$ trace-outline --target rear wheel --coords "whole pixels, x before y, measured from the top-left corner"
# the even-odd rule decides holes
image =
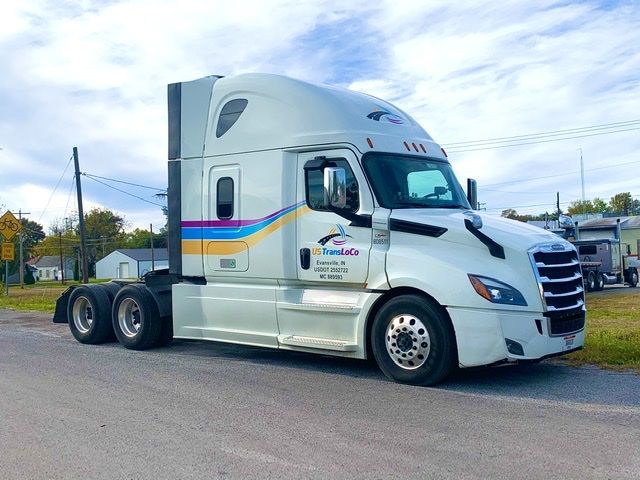
[[[605,280],[604,276],[602,272],[598,272],[596,275],[595,280],[595,289],[596,291],[600,291],[604,289],[605,281]]]
[[[128,349],[142,350],[154,347],[158,344],[162,330],[162,322],[160,318],[157,305],[152,295],[143,285],[128,285],[120,289],[115,298],[112,310],[113,329],[119,342]]]
[[[589,271],[587,275],[586,282],[586,288],[588,292],[594,291],[596,283],[596,275],[594,271]]]
[[[371,331],[371,343],[374,356],[380,368],[387,377],[398,382],[419,385],[430,385],[440,382],[449,375],[455,365],[456,358],[454,334],[448,319],[440,307],[426,299],[416,295],[403,295],[390,300],[377,312]]]
[[[70,330],[73,335],[79,342],[87,344],[98,344],[109,340],[112,334],[110,301],[106,292],[101,288],[97,288],[97,286],[81,285],[73,290],[69,298],[67,309],[67,317]]]

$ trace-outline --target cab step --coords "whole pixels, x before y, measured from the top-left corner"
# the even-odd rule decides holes
[[[351,352],[357,350],[357,345],[349,342],[339,340],[301,336],[285,335],[280,335],[277,337],[279,343],[283,345],[329,350]]]

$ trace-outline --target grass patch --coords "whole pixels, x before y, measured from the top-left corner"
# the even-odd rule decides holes
[[[571,364],[590,364],[613,369],[630,369],[640,372],[640,289],[629,289],[623,293],[616,292],[587,294],[586,300],[587,312],[587,332],[584,350],[563,357]]]
[[[71,285],[76,285],[80,283],[72,281],[64,285],[56,281],[42,281],[32,285],[25,285],[23,290],[18,286],[9,286],[9,296],[5,295],[4,284],[0,296],[0,309],[4,308],[27,311],[36,311],[53,313],[55,309],[55,304],[57,299],[64,290]],[[90,279],[90,283],[101,283],[109,280],[95,279]]]

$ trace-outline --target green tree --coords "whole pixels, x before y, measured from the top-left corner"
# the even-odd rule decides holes
[[[108,209],[102,208],[94,208],[84,215],[85,219],[85,227],[87,242],[87,257],[89,276],[95,276],[95,264],[97,260],[110,253],[114,250],[121,247],[125,240],[124,230],[125,224],[125,218]],[[75,229],[78,236],[79,234],[79,224]]]
[[[567,211],[568,215],[584,214],[591,213],[595,213],[595,209],[593,204],[591,200],[575,200],[569,204]]]
[[[21,222],[23,228],[21,232],[23,249],[23,260],[26,262],[32,255],[35,248],[45,237],[43,226],[36,222],[23,218],[22,217]],[[15,260],[9,263],[9,273],[11,275],[18,271],[20,263],[19,255],[20,235],[15,235],[11,241],[14,245],[15,253]]]
[[[514,219],[518,219],[519,216],[516,210],[514,209],[509,208],[502,211],[501,216],[505,218]]]
[[[124,245],[127,248],[151,248],[151,238],[150,231],[148,230],[136,228],[131,232],[126,233]],[[162,233],[153,233],[153,242],[154,248],[166,248],[166,235]]]
[[[630,192],[622,192],[624,193],[619,193],[611,197],[609,204],[612,212],[623,215],[630,215],[634,208],[634,201],[632,196]]]
[[[609,211],[609,206],[607,202],[601,198],[597,197],[595,197],[592,202],[593,205],[594,213],[605,213]]]

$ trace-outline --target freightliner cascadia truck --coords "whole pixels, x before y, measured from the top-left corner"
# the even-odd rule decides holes
[[[139,350],[165,344],[173,338],[207,340],[363,359],[373,357],[386,376],[399,382],[429,386],[444,379],[454,368],[539,360],[583,348],[586,309],[579,261],[575,248],[562,238],[525,224],[473,212],[473,184],[466,195],[456,178],[445,152],[412,117],[386,101],[353,91],[266,74],[248,74],[231,77],[214,76],[168,85],[169,132],[168,193],[169,267],[134,282],[113,281],[106,284],[70,287],[58,300],[54,321],[68,323],[73,336],[82,343],[101,343],[115,337],[125,347]]]

